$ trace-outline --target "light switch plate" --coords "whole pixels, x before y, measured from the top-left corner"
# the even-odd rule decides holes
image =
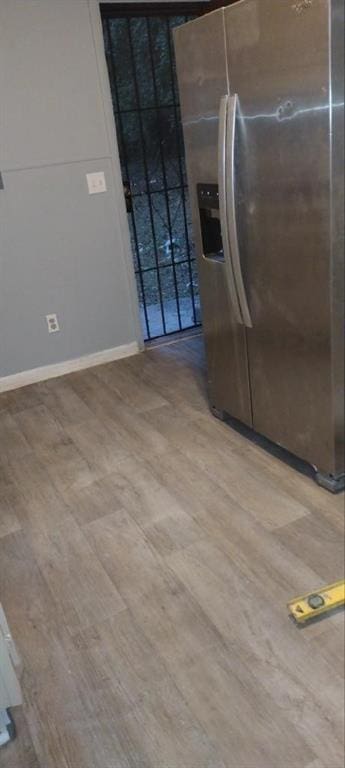
[[[102,193],[107,191],[106,181],[104,172],[98,172],[94,173],[90,173],[86,175],[89,193],[90,194],[97,194]]]

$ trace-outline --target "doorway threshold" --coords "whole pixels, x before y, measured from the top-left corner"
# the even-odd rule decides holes
[[[200,326],[199,327],[195,327],[182,331],[178,331],[172,334],[159,337],[145,342],[145,349],[150,349],[158,347],[165,346],[178,343],[178,342],[185,341],[188,339],[198,337],[203,335],[203,332]]]

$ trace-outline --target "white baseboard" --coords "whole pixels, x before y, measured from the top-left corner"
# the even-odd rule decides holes
[[[59,377],[67,374],[96,366],[101,364],[108,363],[123,358],[131,356],[140,352],[140,346],[136,341],[131,343],[108,349],[78,358],[57,363],[41,367],[0,378],[0,393],[16,389],[53,378]]]

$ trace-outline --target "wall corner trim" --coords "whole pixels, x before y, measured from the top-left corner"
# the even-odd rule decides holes
[[[77,358],[48,365],[10,375],[4,377],[0,377],[0,394],[36,383],[93,367],[137,354],[143,350],[137,341],[111,348]]]

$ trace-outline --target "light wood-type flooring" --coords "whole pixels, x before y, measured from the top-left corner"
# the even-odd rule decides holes
[[[24,707],[15,712],[18,740],[0,752],[0,768],[342,768],[344,615],[339,613],[301,630],[289,620],[285,603],[294,596],[343,577],[343,496],[334,497],[209,414],[201,336],[148,350],[137,356],[0,396],[0,597],[23,660]]]

